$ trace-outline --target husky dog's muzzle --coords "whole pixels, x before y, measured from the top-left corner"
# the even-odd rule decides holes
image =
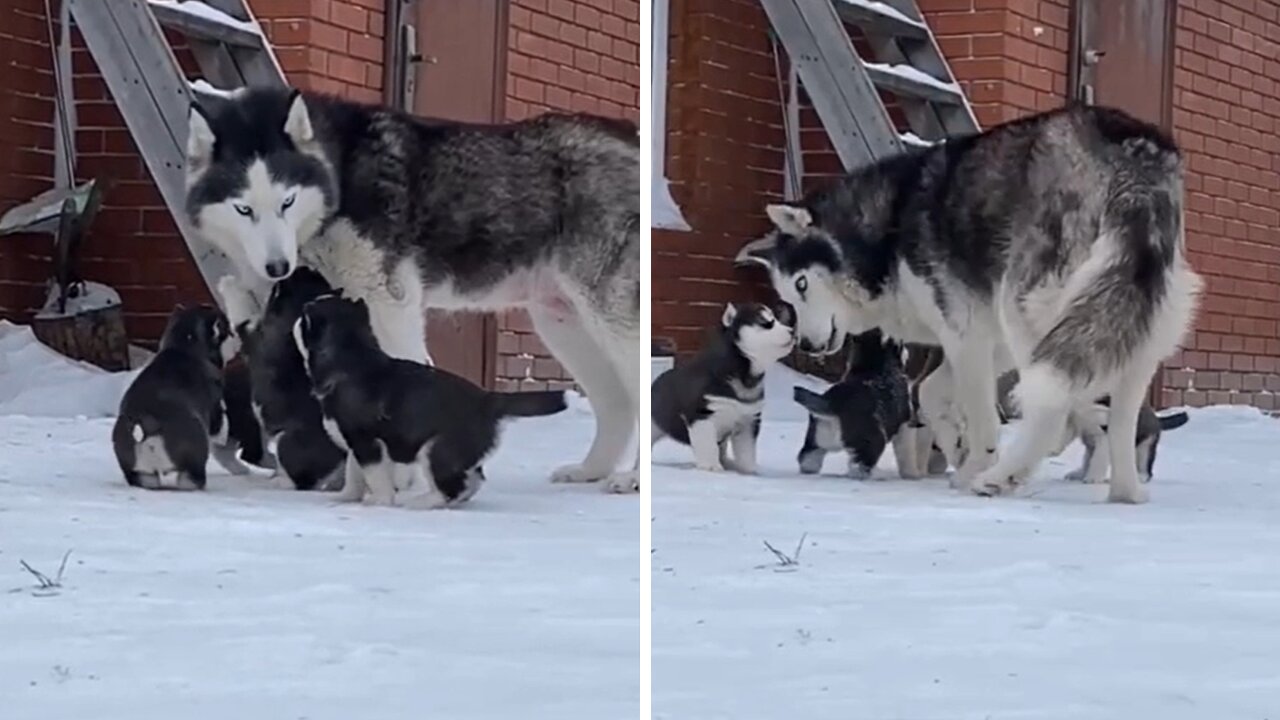
[[[800,350],[808,354],[818,356],[825,356],[830,355],[838,351],[843,344],[837,340],[837,329],[833,318],[831,321],[831,326],[830,333],[824,344],[820,346],[812,342],[806,337],[800,337],[798,344]]]

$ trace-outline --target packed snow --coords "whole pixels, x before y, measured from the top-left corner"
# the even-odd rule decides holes
[[[151,5],[164,7],[185,13],[194,17],[198,17],[215,23],[249,32],[260,33],[260,30],[256,23],[237,19],[218,9],[198,0],[149,0]]]
[[[1080,462],[1080,445],[1045,463],[1020,496],[986,499],[950,491],[945,480],[896,480],[890,451],[878,469],[878,481],[843,478],[844,457],[829,456],[824,476],[799,476],[795,459],[806,429],[804,412],[791,401],[793,383],[819,390],[824,384],[782,368],[768,379],[761,447],[762,477],[695,472],[689,449],[665,440],[654,448],[653,495],[654,717],[666,719],[945,720],[1275,719],[1280,706],[1280,422],[1248,408],[1220,407],[1192,410],[1189,424],[1162,437],[1149,505],[1109,506],[1104,486],[1087,486],[1058,480]],[[763,545],[767,543],[798,563],[791,566]]]
[[[853,5],[862,7],[872,12],[892,18],[901,22],[921,27],[926,27],[924,23],[920,21],[909,17],[895,8],[884,3],[873,0],[840,0],[849,5]]]
[[[956,83],[942,81],[912,66],[903,64],[874,63],[870,62],[864,64],[868,70],[890,75],[894,75],[952,93],[959,93],[959,87]]]
[[[514,421],[487,469],[488,483],[465,509],[431,512],[334,504],[331,495],[274,490],[265,476],[233,479],[212,465],[208,491],[199,494],[131,490],[119,477],[109,440],[113,412],[129,376],[96,371],[60,357],[32,340],[26,328],[0,324],[0,702],[0,716],[8,720],[113,720],[119,718],[374,720],[385,718],[634,718],[639,708],[639,597],[638,498],[605,494],[595,487],[551,485],[549,470],[586,450],[595,423],[579,401],[559,417]],[[61,560],[71,551],[59,588],[44,588],[20,561],[55,581]]]

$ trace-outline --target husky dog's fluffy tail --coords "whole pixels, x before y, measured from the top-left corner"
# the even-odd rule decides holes
[[[540,391],[538,392],[515,392],[511,393],[495,392],[490,395],[494,402],[499,417],[535,417],[552,415],[561,412],[567,408],[564,391]]]
[[[1184,411],[1177,412],[1158,417],[1159,424],[1161,431],[1166,431],[1180,428],[1188,422],[1189,418],[1188,414]]]

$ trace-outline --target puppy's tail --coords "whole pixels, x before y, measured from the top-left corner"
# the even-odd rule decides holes
[[[818,415],[832,415],[830,406],[824,396],[800,386],[795,386],[793,392],[793,399],[811,413]]]
[[[162,429],[161,425],[157,419],[149,415],[144,414],[135,418],[128,429],[129,435],[135,443],[141,443],[144,439],[156,436],[160,434]]]
[[[517,392],[511,393],[495,392],[489,395],[494,401],[499,417],[532,417],[553,415],[567,409],[564,391],[540,391],[538,392]]]
[[[1188,423],[1189,417],[1184,410],[1164,416],[1158,416],[1159,424],[1161,431],[1166,431],[1176,429]]]

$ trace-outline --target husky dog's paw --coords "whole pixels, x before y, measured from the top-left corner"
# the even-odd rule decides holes
[[[293,491],[297,489],[296,485],[290,477],[285,472],[278,472],[269,478],[268,486],[278,489]]]
[[[1064,479],[1071,482],[1078,482],[1086,484],[1101,484],[1109,480],[1104,476],[1094,476],[1088,475],[1086,470],[1078,469],[1065,474]]]
[[[695,462],[695,469],[708,472],[725,472],[725,467],[718,459],[713,461],[701,461]]]
[[[633,470],[629,470],[612,474],[606,478],[602,484],[602,489],[606,492],[616,494],[628,494],[640,492],[639,475],[637,471]]]
[[[551,473],[551,483],[589,483],[598,481],[607,476],[607,472],[595,471],[580,464],[562,466]]]
[[[1146,486],[1140,485],[1133,487],[1131,491],[1116,484],[1111,483],[1107,501],[1111,503],[1132,504],[1145,504],[1149,499],[1149,492]]]

